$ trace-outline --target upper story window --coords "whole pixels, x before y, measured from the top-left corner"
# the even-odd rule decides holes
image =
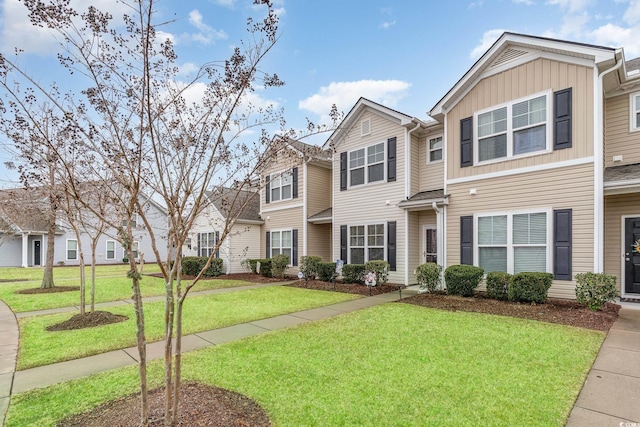
[[[428,155],[427,162],[429,163],[438,161],[442,160],[443,156],[442,152],[443,148],[443,136],[437,136],[428,140]]]
[[[350,185],[352,186],[375,182],[384,180],[385,148],[385,143],[380,143],[353,151],[349,153],[349,169]]]
[[[546,93],[534,97],[509,103],[498,108],[483,111],[476,114],[477,132],[476,146],[477,162],[484,162],[548,150],[550,139],[548,135],[551,128],[550,123],[551,109],[549,105],[551,97]]]
[[[630,94],[630,131],[640,131],[640,92]]]
[[[273,201],[287,200],[292,199],[292,192],[293,182],[291,170],[283,173],[275,174],[271,175],[270,184],[270,200]]]
[[[136,229],[135,228],[137,227],[138,219],[138,215],[137,213],[133,213],[130,219],[130,221],[127,221],[127,219],[123,219],[122,222],[122,227],[124,227],[126,228],[128,223],[130,223],[132,228]]]

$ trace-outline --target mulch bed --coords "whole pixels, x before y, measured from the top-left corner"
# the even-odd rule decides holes
[[[357,294],[365,296],[372,296],[392,292],[398,292],[398,285],[390,284],[381,285],[370,287],[360,284],[345,284],[341,282],[336,282],[335,291],[352,294]],[[310,280],[306,282],[300,279],[296,279],[295,282],[285,285],[286,286],[312,289],[317,290],[334,291],[334,284],[330,282],[326,282],[318,280]]]
[[[55,293],[64,292],[77,291],[81,288],[78,286],[55,286],[50,288],[31,288],[17,291],[14,293],[21,294],[42,294]]]
[[[121,315],[117,315],[104,311],[95,311],[82,314],[78,314],[73,316],[69,319],[61,323],[51,325],[46,328],[47,331],[58,331],[73,330],[94,327],[126,321],[129,317]]]

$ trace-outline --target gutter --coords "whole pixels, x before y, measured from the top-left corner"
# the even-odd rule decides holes
[[[410,121],[416,125],[410,130],[406,130],[405,151],[405,199],[410,197],[411,179],[411,142],[412,144],[411,135],[413,132],[421,127],[421,123],[417,118],[412,118]],[[404,218],[405,224],[405,242],[404,253],[405,267],[404,282],[407,287],[409,284],[409,223],[408,211],[405,210]]]

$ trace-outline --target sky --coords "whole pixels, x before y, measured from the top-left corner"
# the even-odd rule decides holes
[[[478,0],[474,1],[376,0],[273,0],[279,17],[280,37],[262,65],[268,71],[277,74],[286,84],[278,88],[260,88],[252,95],[256,103],[284,108],[288,128],[303,128],[307,119],[315,123],[328,122],[328,114],[333,103],[346,114],[361,96],[420,119],[428,120],[427,113],[480,57],[504,31],[555,38],[624,49],[627,61],[640,56],[640,0]],[[255,12],[251,0],[159,0],[156,8],[157,20],[169,23],[159,28],[163,36],[171,38],[175,45],[180,69],[186,76],[207,61],[225,59],[246,35],[246,18]],[[0,0],[0,52],[9,53],[16,47],[23,49],[22,66],[36,74],[45,71],[40,78],[44,81],[73,82],[65,72],[56,69],[55,40],[48,31],[30,26],[23,4],[17,0]],[[109,10],[118,19],[127,8],[115,0],[71,0],[71,4],[85,8],[90,5]],[[0,187],[15,186],[15,176],[3,166],[12,157],[1,148],[4,140],[0,144]],[[306,142],[322,144],[328,134]]]

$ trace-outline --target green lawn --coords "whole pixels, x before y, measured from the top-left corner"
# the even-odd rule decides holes
[[[274,286],[214,295],[187,297],[184,312],[183,329],[184,335],[313,308],[359,298],[355,295],[278,286]],[[45,330],[47,326],[62,322],[70,317],[69,313],[28,317],[19,320],[20,332],[20,343],[18,359],[18,370],[64,361],[136,345],[135,326],[135,315],[132,305],[109,307],[108,312],[129,316],[127,321],[99,327],[77,330],[49,332]],[[148,342],[161,340],[164,335],[164,302],[145,303],[145,333]]]
[[[16,291],[38,287],[42,275],[42,269],[38,269],[40,277],[39,281],[30,281],[6,282],[0,283],[0,299],[10,306],[15,313],[63,307],[79,305],[80,295],[79,291],[40,294],[17,294]],[[131,299],[131,280],[126,277],[127,266],[121,265],[115,266],[99,266],[97,273],[95,299],[96,303]],[[59,286],[79,286],[79,268],[65,267],[54,269],[55,284]],[[194,291],[251,285],[252,283],[236,280],[214,279],[216,280],[202,280],[194,287]],[[164,279],[144,275],[141,284],[142,295],[146,297],[164,294]],[[0,269],[0,274],[5,273],[10,270],[12,276],[18,275],[15,271],[20,272],[25,271],[32,275],[31,269],[6,269]],[[157,265],[148,265],[144,267],[144,274],[159,270]],[[88,272],[86,281],[87,303],[89,303],[90,277]],[[74,271],[75,276],[65,277]]]
[[[9,280],[22,280],[39,281],[42,279],[44,267],[15,268],[3,267],[0,270],[0,280],[4,281]],[[103,265],[97,266],[97,276],[112,276],[125,275],[129,268],[128,264],[116,264],[114,265]],[[59,279],[79,278],[79,267],[75,266],[54,266],[54,280]],[[143,273],[154,273],[160,271],[159,267],[154,263],[146,263],[143,268]],[[88,279],[91,273],[91,266],[86,266],[85,271]]]
[[[473,313],[440,311],[403,304],[387,304],[282,331],[273,332],[188,354],[184,359],[184,377],[234,390],[255,399],[268,413],[275,426],[379,425],[390,426],[506,426],[563,426],[603,340],[605,333],[532,321]],[[52,425],[64,417],[137,390],[136,368],[132,367],[13,396],[7,418],[7,426]],[[160,363],[154,363],[151,372],[152,383],[159,385],[162,373]]]

